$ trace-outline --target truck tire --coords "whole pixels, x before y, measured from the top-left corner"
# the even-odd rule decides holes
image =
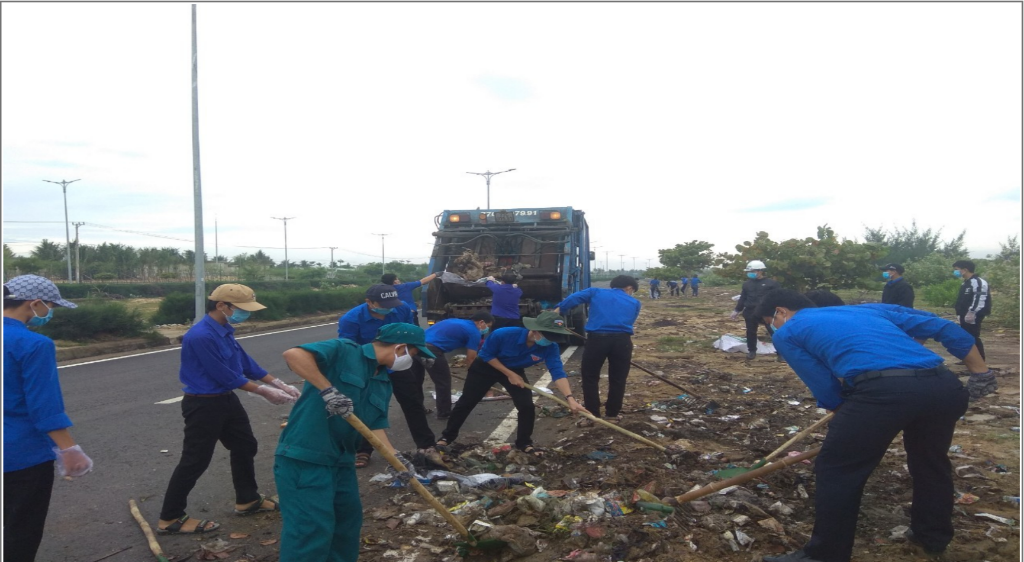
[[[570,335],[569,340],[570,345],[582,346],[586,344],[585,339],[586,334],[585,327],[587,320],[587,315],[583,306],[579,306],[571,315],[571,319],[573,326],[572,330],[584,337],[582,338]]]

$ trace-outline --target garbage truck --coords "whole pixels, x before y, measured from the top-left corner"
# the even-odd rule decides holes
[[[543,310],[552,308],[569,294],[590,287],[590,266],[595,257],[590,248],[590,235],[584,212],[570,207],[545,207],[493,210],[446,210],[435,217],[435,241],[427,272],[439,274],[422,293],[422,308],[429,324],[448,318],[468,318],[478,311],[490,311],[492,293],[486,286],[486,276],[500,277],[514,274],[523,293],[519,307],[520,316],[535,316]],[[571,310],[561,310],[570,329],[582,335],[587,318],[586,305],[580,305]],[[583,344],[578,338],[572,338],[574,344]]]

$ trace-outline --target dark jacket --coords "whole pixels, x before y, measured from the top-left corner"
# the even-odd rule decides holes
[[[744,317],[751,317],[764,296],[768,291],[780,288],[780,285],[775,280],[768,278],[760,279],[748,279],[742,286],[740,299],[736,303],[735,311],[743,311]]]
[[[882,304],[892,304],[912,308],[914,303],[915,295],[913,288],[902,276],[895,280],[887,282],[883,289],[882,296]]]
[[[974,311],[977,317],[982,317],[987,316],[991,310],[991,297],[989,293],[989,286],[987,282],[975,274],[969,279],[964,280],[959,291],[957,300],[955,306],[955,310],[958,316],[963,316],[969,311]]]

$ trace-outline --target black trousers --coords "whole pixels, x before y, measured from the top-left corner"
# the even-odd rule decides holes
[[[679,290],[678,286],[673,286],[669,285],[670,292],[670,296],[676,296],[679,294]]]
[[[650,286],[650,298],[653,299],[660,298],[661,294],[660,288],[657,286]]]
[[[436,394],[435,403],[436,416],[446,416],[450,415],[452,408],[451,392],[452,380],[450,366],[444,352],[432,344],[427,344],[428,349],[434,353],[436,358],[432,366],[426,370],[434,385]]]
[[[599,388],[600,372],[606,360],[608,361],[609,386],[605,410],[609,417],[617,416],[621,409],[630,368],[633,346],[630,334],[622,333],[607,334],[599,333],[588,333],[581,362],[582,385],[584,396],[584,405],[590,413],[597,417],[601,417]]]
[[[520,450],[532,445],[532,435],[536,414],[531,390],[512,385],[504,374],[489,364],[477,358],[470,366],[461,396],[455,405],[441,438],[450,443],[457,439],[461,427],[475,407],[495,383],[501,384],[511,396],[518,413],[518,424],[515,445]],[[510,369],[528,382],[524,369]]]
[[[959,323],[961,327],[975,338],[975,344],[983,359],[985,359],[985,355],[984,346],[980,337],[980,333],[981,323],[983,318],[976,318],[975,323],[973,324],[966,323],[963,315],[959,315]]]
[[[182,415],[185,421],[184,436],[181,458],[173,473],[166,491],[160,516],[161,520],[175,520],[186,514],[187,500],[189,494],[212,460],[216,445],[219,440],[230,453],[230,464],[236,504],[246,504],[259,500],[259,495],[255,475],[254,459],[258,450],[258,444],[252,430],[248,416],[235,392],[214,397],[203,397],[185,396],[181,402]]]
[[[939,374],[925,377],[886,377],[863,382],[843,393],[846,399],[832,421],[814,467],[816,478],[816,520],[811,538],[804,549],[809,557],[825,562],[845,562],[850,561],[863,487],[894,438],[902,431],[909,472],[913,480],[913,492],[910,527],[917,539],[930,549],[944,549],[953,537],[952,515],[954,503],[954,489],[948,451],[957,421],[967,410],[968,392],[953,373],[941,367]]]
[[[759,327],[763,326],[763,321],[755,317],[751,313],[751,316],[744,315],[746,331],[745,335],[748,352],[756,352],[757,348],[757,336]]]
[[[3,473],[3,511],[4,517],[3,540],[3,552],[5,562],[33,562],[42,539],[54,482],[54,461],[48,461],[28,468]]]
[[[401,408],[417,449],[423,449],[435,446],[435,436],[428,423],[424,401],[423,385],[424,379],[424,369],[418,361],[414,360],[412,368],[402,371],[395,371],[388,374],[392,384],[393,395]],[[371,454],[374,448],[364,438],[356,452]]]
[[[521,318],[514,318],[516,319],[506,317],[494,316],[494,321],[492,325],[492,331],[496,330],[500,328],[509,327],[524,327]]]

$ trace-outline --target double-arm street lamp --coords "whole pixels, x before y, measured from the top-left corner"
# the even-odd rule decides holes
[[[70,233],[68,215],[66,191],[66,187],[70,184],[81,180],[77,179],[69,181],[63,180],[59,182],[47,180],[42,180],[42,181],[55,184],[62,186],[64,202],[66,234],[66,247],[67,275],[69,283],[73,281],[72,274],[72,270],[70,250]]]
[[[488,211],[491,208],[490,203],[490,199],[489,194],[491,177],[499,174],[513,171],[516,169],[510,169],[499,172],[495,172],[493,173],[489,171],[483,173],[469,172],[466,173],[483,176],[486,178],[487,192],[487,207]]]

